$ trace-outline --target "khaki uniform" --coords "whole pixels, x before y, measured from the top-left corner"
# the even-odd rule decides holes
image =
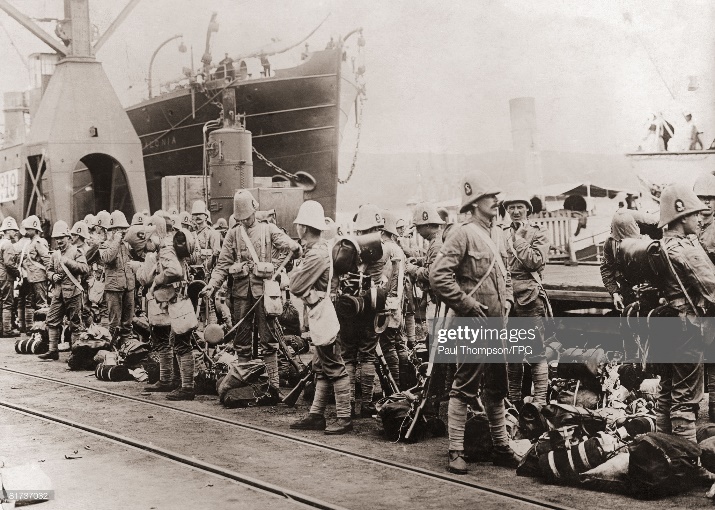
[[[205,256],[202,252],[200,259],[204,262],[208,275],[214,267],[214,264],[221,252],[221,237],[220,233],[207,225],[203,229],[198,230],[194,233],[196,241],[196,250],[211,250],[210,256],[207,251]]]
[[[21,264],[20,272],[24,282],[20,290],[18,315],[24,331],[28,330],[33,322],[34,310],[46,307],[48,302],[47,287],[47,275],[46,268],[49,263],[49,248],[45,239],[36,236],[32,240],[26,237],[22,238],[15,247],[18,253],[18,264]]]
[[[537,332],[536,337],[529,345],[533,352],[524,359],[532,367],[532,377],[535,369],[539,376],[535,380],[535,398],[538,404],[545,405],[548,380],[548,369],[545,356],[545,336],[546,296],[542,286],[532,273],[536,273],[540,281],[548,258],[549,242],[544,229],[534,222],[526,221],[519,229],[513,224],[504,227],[503,238],[506,245],[508,260],[508,269],[511,275],[514,297],[514,305],[510,315],[517,317],[529,317],[529,325]],[[522,398],[522,387],[524,366],[520,363],[509,363],[509,397],[512,402],[519,402]]]
[[[135,305],[134,301],[136,281],[135,273],[129,263],[132,259],[127,244],[118,238],[101,244],[99,250],[100,258],[105,268],[105,299],[107,303],[109,318],[109,328],[113,338],[119,338],[122,343],[132,336],[132,322],[134,315]]]
[[[495,253],[475,229],[481,229],[484,235],[488,235],[497,249],[504,265],[508,262],[504,244],[501,240],[501,230],[481,221],[478,223],[464,224],[454,227],[445,241],[430,271],[430,285],[437,298],[450,308],[448,316],[474,317],[479,302],[487,308],[483,311],[487,317],[499,317],[503,319],[507,302],[513,302],[512,284],[509,273],[504,274],[495,260]],[[509,450],[505,419],[505,398],[508,392],[507,363],[499,362],[469,363],[461,362],[458,357],[456,371],[452,385],[448,410],[449,450],[459,452],[464,451],[464,434],[468,404],[478,396],[481,382],[485,381],[482,399],[489,423],[492,439],[496,452]],[[497,347],[502,347],[502,342],[495,342]],[[475,289],[480,280],[482,285]],[[450,466],[453,459],[450,453]],[[467,295],[474,290],[471,296]]]
[[[254,262],[241,233],[241,228],[235,228],[228,231],[216,265],[212,272],[209,284],[218,289],[229,275],[229,269],[237,262],[243,263],[242,271],[233,275],[231,290],[233,305],[232,316],[234,323],[244,317],[253,305],[263,294],[263,279],[253,275]],[[298,244],[275,225],[255,221],[252,225],[245,230],[255,250],[260,262],[272,262],[272,255],[274,248],[287,253],[298,249]],[[262,302],[256,306],[255,312],[263,353],[275,356],[277,349],[277,342],[271,336],[267,326],[264,306]],[[239,357],[243,359],[252,359],[252,321],[246,320],[239,327],[233,344]]]
[[[52,283],[56,274],[62,275],[62,279],[57,283],[52,284],[51,294],[52,298],[47,316],[47,323],[50,340],[50,350],[56,350],[64,317],[68,317],[73,332],[78,332],[81,328],[82,288],[80,283],[84,276],[88,273],[89,269],[84,253],[73,245],[69,245],[62,253],[59,249],[53,253],[47,268],[48,277]],[[65,267],[79,284],[79,288],[66,273]]]
[[[478,302],[487,307],[485,314],[489,317],[504,317],[505,304],[514,300],[510,274],[502,275],[498,264],[494,264],[491,271],[471,297],[468,295],[488,270],[494,257],[492,250],[474,231],[475,227],[480,228],[489,235],[497,247],[505,265],[508,261],[505,244],[501,241],[500,230],[485,225],[471,226],[467,223],[455,227],[446,240],[431,267],[430,284],[434,293],[450,310],[450,316],[463,317],[476,317],[474,311]],[[497,399],[506,398],[508,385],[505,363],[458,363],[450,397],[460,399],[468,403],[478,395],[480,378],[485,373],[485,392]]]
[[[2,304],[2,336],[9,336],[13,330],[12,317],[12,312],[14,301],[14,282],[18,273],[17,265],[18,261],[15,246],[9,239],[2,239],[0,242],[0,301]]]
[[[712,312],[715,304],[715,267],[700,244],[691,238],[666,231],[662,243],[689,296],[700,310],[698,314],[692,309],[675,277],[668,273],[658,283],[669,304],[677,309],[683,325],[673,329],[673,343],[667,346],[651,345],[652,357],[665,360],[676,349],[680,357],[688,358],[688,363],[660,364],[656,366],[661,376],[661,384],[658,398],[657,423],[658,430],[692,439],[695,435],[695,424],[700,402],[703,396],[704,368],[702,363],[704,346],[700,324],[703,311]]]

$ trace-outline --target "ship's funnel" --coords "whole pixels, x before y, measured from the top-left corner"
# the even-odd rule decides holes
[[[520,181],[531,189],[543,186],[543,178],[540,153],[537,136],[538,135],[536,121],[535,99],[531,97],[523,97],[509,100],[512,132],[513,149],[519,169]]]

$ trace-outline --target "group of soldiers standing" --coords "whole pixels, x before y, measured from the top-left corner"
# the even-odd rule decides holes
[[[360,207],[354,220],[354,235],[379,234],[383,256],[359,266],[360,275],[382,291],[386,302],[380,307],[364,307],[351,314],[336,313],[337,333],[327,340],[318,328],[332,328],[321,304],[337,302],[343,284],[334,272],[333,253],[337,230],[318,202],[304,201],[295,220],[300,243],[268,219],[261,220],[257,202],[247,190],[236,191],[230,225],[223,221],[213,228],[204,201],[194,202],[191,214],[136,213],[130,224],[120,210],[89,215],[70,229],[64,221],[57,221],[52,228],[53,252],[42,237],[39,218],[30,215],[18,227],[14,218],[5,218],[0,229],[4,236],[0,244],[0,294],[3,308],[2,335],[6,337],[28,331],[33,310],[46,306],[50,348],[42,360],[56,360],[64,318],[75,331],[103,318],[117,344],[131,337],[138,290],[145,299],[153,347],[159,359],[160,379],[145,390],[166,393],[169,400],[194,399],[192,330],[178,327],[171,305],[184,297],[194,267],[203,267],[201,296],[208,300],[207,320],[215,320],[219,303],[211,298],[222,288],[231,306],[224,322],[234,324],[252,314],[254,319],[242,321],[233,338],[233,347],[239,362],[253,358],[254,323],[270,385],[278,390],[278,345],[268,325],[263,297],[265,280],[274,280],[289,258],[296,259],[293,270],[278,279],[304,305],[305,325],[315,340],[312,369],[316,376],[316,393],[308,414],[290,426],[294,429],[321,430],[328,434],[343,434],[353,429],[353,419],[374,415],[373,393],[376,355],[381,349],[393,378],[398,381],[407,349],[415,347],[415,307],[408,302],[418,286],[426,298],[427,320],[437,317],[506,318],[510,316],[526,317],[538,332],[523,363],[457,363],[448,403],[449,471],[465,474],[464,441],[467,407],[480,398],[490,424],[494,465],[516,467],[518,458],[509,446],[505,415],[507,398],[518,405],[525,398],[521,391],[530,391],[534,402],[545,406],[548,386],[544,319],[552,312],[541,280],[550,245],[543,228],[529,219],[532,208],[528,194],[510,194],[501,203],[507,216],[499,223],[499,191],[487,174],[474,170],[462,179],[460,213],[471,214],[465,223],[448,225],[433,203],[417,204],[411,223],[428,244],[425,250],[416,251],[404,242],[405,221],[369,203]],[[693,354],[692,363],[662,366],[657,425],[659,430],[694,439],[697,408],[703,393],[702,344],[691,340],[703,333],[698,321],[715,307],[715,267],[706,253],[715,253],[712,216],[715,209],[715,177],[711,177],[707,193],[673,184],[662,192],[659,227],[664,229],[664,244],[675,271],[661,283],[666,300],[688,321],[675,343]],[[616,306],[622,309],[629,282],[620,275],[604,280]],[[324,414],[331,392],[336,402],[337,420],[328,426]],[[702,211],[710,221],[702,230],[699,220]],[[708,383],[715,389],[715,370],[711,370]],[[522,384],[528,369],[531,385]],[[698,233],[705,248],[692,237]]]

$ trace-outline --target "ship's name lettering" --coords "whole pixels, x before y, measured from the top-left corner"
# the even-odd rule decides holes
[[[176,136],[166,136],[164,137],[156,138],[148,142],[143,145],[143,151],[162,149],[176,145]]]

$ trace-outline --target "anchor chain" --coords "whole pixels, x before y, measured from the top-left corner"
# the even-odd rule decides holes
[[[296,180],[300,178],[297,175],[289,172],[281,168],[272,162],[267,159],[266,157],[256,150],[255,145],[252,148],[253,153],[262,161],[271,168],[281,175],[282,175],[290,180]]]
[[[362,127],[362,115],[364,103],[364,98],[361,93],[359,101],[360,102],[357,123],[357,133],[356,142],[353,159],[350,170],[346,178],[342,180],[338,175],[338,184],[347,184],[353,175],[356,167],[359,146],[360,142],[360,138]]]

